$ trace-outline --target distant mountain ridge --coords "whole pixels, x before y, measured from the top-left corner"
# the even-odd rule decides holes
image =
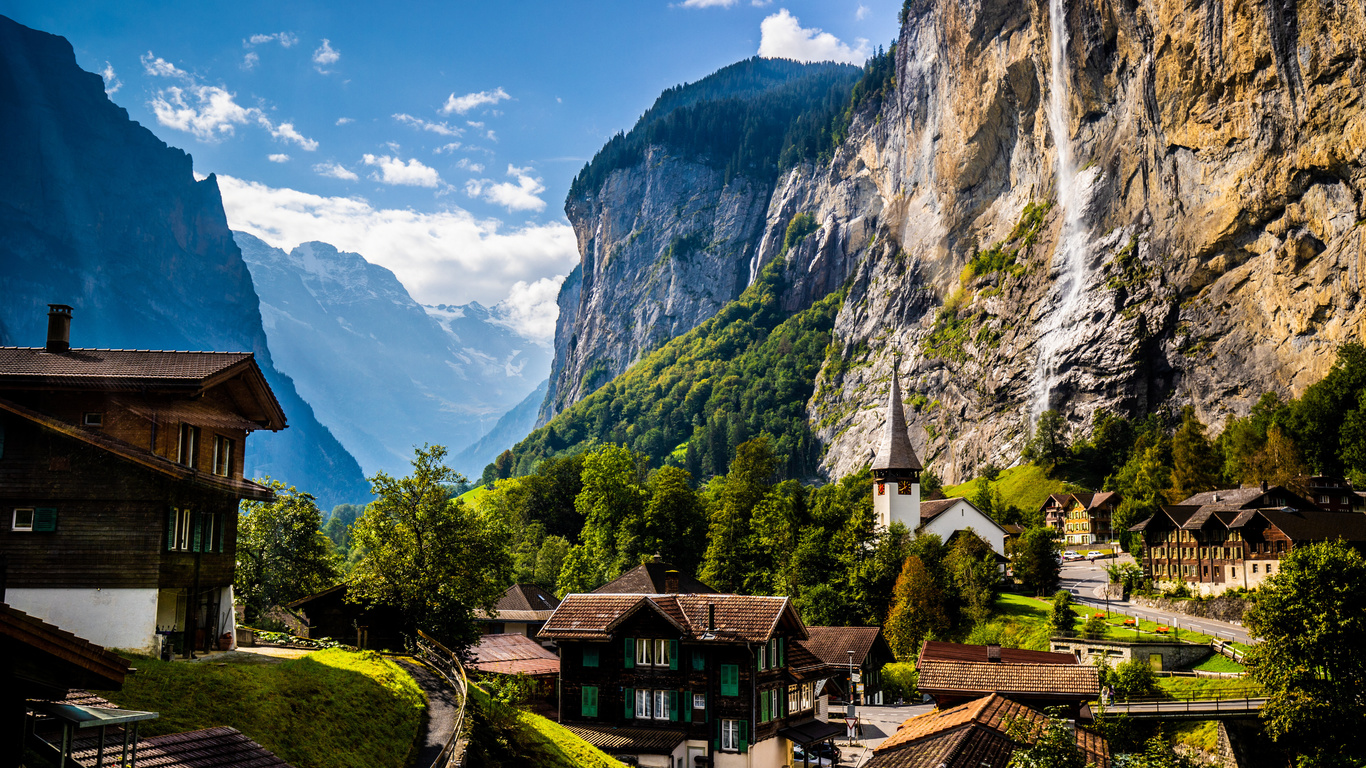
[[[481,438],[501,417],[536,389],[549,367],[550,349],[514,332],[492,311],[478,304],[427,306],[418,304],[390,270],[323,242],[306,242],[287,252],[242,231],[234,233],[261,299],[261,311],[270,347],[280,368],[293,377],[302,395],[314,404],[319,418],[357,458],[366,472],[407,473],[414,446],[444,444],[454,456]],[[531,429],[529,425],[497,450],[508,447]]]
[[[0,16],[0,143],[6,155],[0,166],[0,308],[0,344],[40,346],[45,338],[47,302],[68,303],[76,308],[72,331],[73,347],[252,351],[287,415],[290,427],[280,433],[258,432],[247,442],[247,475],[270,475],[316,495],[322,505],[368,500],[370,491],[357,462],[315,418],[290,379],[277,369],[263,329],[259,302],[246,266],[228,228],[215,176],[197,182],[189,155],[162,142],[107,98],[101,77],[79,69],[71,45],[61,37],[36,31]]]

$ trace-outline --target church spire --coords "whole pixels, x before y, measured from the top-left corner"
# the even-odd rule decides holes
[[[897,375],[899,365],[894,363],[884,432],[880,446],[871,467],[875,475],[890,474],[907,471],[918,472],[923,469],[911,446],[906,424]]]

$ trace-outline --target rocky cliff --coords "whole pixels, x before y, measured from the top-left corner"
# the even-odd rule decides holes
[[[481,305],[424,307],[415,301],[391,271],[322,242],[303,243],[287,253],[249,234],[236,231],[235,236],[260,298],[265,331],[276,365],[293,379],[301,395],[314,405],[318,417],[356,458],[368,475],[380,470],[401,476],[409,472],[413,448],[427,443],[445,445],[454,455],[473,443],[537,387],[549,365],[549,350],[498,323],[495,315]],[[505,444],[479,452],[464,469],[476,471],[529,430],[529,424],[520,434],[503,436]]]
[[[268,474],[316,494],[322,504],[363,501],[370,496],[359,466],[316,418],[291,381],[274,367],[251,278],[228,228],[215,178],[195,180],[189,155],[164,144],[106,97],[100,76],[80,70],[68,41],[0,18],[0,141],[6,155],[0,166],[0,296],[0,344],[40,345],[45,337],[45,305],[52,301],[75,306],[73,346],[127,348],[253,351],[287,415],[290,427],[279,433],[255,433],[247,444],[247,473],[258,476]]]
[[[745,244],[736,239],[714,274],[726,274],[783,255],[804,278],[785,299],[792,310],[847,280],[849,290],[836,325],[837,347],[819,378],[808,416],[828,448],[824,467],[838,477],[871,458],[893,361],[907,393],[915,449],[948,481],[968,477],[981,462],[1014,463],[1033,417],[1053,407],[1081,430],[1099,407],[1134,413],[1190,403],[1208,424],[1245,412],[1263,391],[1296,394],[1327,371],[1339,343],[1362,335],[1361,270],[1366,267],[1362,199],[1366,126],[1361,5],[1317,2],[1211,2],[1095,0],[978,1],[908,0],[886,87],[859,105],[834,155],[785,170],[768,195],[757,234]],[[617,308],[580,299],[562,318],[561,337],[594,353],[573,361],[587,372],[601,361],[630,361],[634,347],[602,331]],[[724,196],[699,199],[643,184],[640,194],[664,193],[659,199],[621,198],[620,211],[721,210]],[[644,286],[662,250],[658,241],[613,279]],[[781,233],[797,212],[813,216],[821,228],[784,253]],[[640,327],[644,314],[632,323],[630,339],[649,339],[674,325]],[[584,274],[591,273],[599,241],[582,237]],[[632,219],[631,232],[649,230],[657,221]],[[615,210],[595,212],[594,222],[619,219]],[[556,371],[569,357],[557,349]]]

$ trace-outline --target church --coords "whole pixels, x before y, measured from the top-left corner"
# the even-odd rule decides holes
[[[894,368],[882,440],[871,466],[874,482],[874,510],[878,526],[885,529],[894,522],[900,522],[917,535],[933,533],[947,543],[960,531],[972,530],[989,545],[998,556],[1004,557],[1006,530],[963,497],[922,501],[920,494],[920,475],[923,467],[911,446],[897,377]]]

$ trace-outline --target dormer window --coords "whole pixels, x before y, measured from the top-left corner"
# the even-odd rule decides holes
[[[104,414],[101,412],[88,412],[83,414],[83,418],[82,422],[84,426],[100,428],[104,426]]]

